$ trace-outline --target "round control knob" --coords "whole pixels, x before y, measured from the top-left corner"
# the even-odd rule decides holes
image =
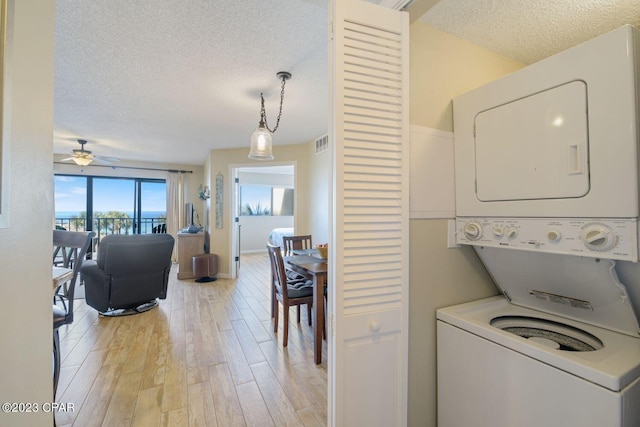
[[[554,243],[558,242],[562,239],[562,235],[560,231],[556,230],[551,230],[547,233],[547,237],[550,242]]]
[[[493,235],[497,238],[502,238],[504,235],[504,229],[500,227],[494,227],[493,230]]]
[[[583,228],[581,234],[581,238],[585,246],[590,249],[596,251],[606,251],[614,248],[617,243],[617,238],[611,228],[602,224],[590,224]]]
[[[506,235],[508,239],[512,239],[516,238],[518,234],[518,230],[516,228],[510,227],[506,230]]]
[[[470,222],[466,224],[465,225],[463,231],[466,238],[470,240],[475,240],[479,239],[482,235],[482,227],[479,223],[475,222]]]

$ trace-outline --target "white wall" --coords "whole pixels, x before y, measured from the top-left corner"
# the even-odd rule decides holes
[[[410,224],[410,274],[409,391],[408,426],[436,427],[436,345],[435,312],[438,308],[494,295],[497,291],[482,264],[471,248],[447,249],[447,219],[411,219]],[[410,52],[411,60],[411,124],[447,131],[453,131],[452,98],[521,67],[521,64],[442,32],[416,20],[411,26]],[[425,186],[439,185],[437,182],[424,182]]]
[[[309,175],[307,191],[309,195],[309,202],[308,211],[310,230],[314,244],[327,243],[329,239],[329,211],[331,192],[331,180],[329,176],[330,168],[330,161],[329,150],[315,154],[315,141],[308,144],[308,175]]]
[[[54,3],[48,0],[11,0],[9,6],[8,30],[3,133],[3,143],[7,145],[9,201],[9,228],[0,229],[0,283],[2,294],[0,301],[0,340],[2,347],[0,354],[0,402],[35,402],[40,404],[52,401],[52,284],[51,279],[53,180],[52,165],[53,101]],[[0,411],[0,425],[7,426],[52,425],[52,414],[40,411],[36,413],[8,414]]]
[[[239,178],[241,185],[262,185],[281,186],[289,188],[293,188],[295,185],[294,178],[294,174],[269,173],[251,172],[245,172],[241,169],[239,173]]]
[[[205,164],[206,175],[205,180],[215,183],[215,177],[219,172],[224,178],[224,187],[223,202],[224,206],[223,225],[221,229],[215,229],[215,213],[213,203],[209,212],[209,227],[211,246],[211,253],[218,254],[219,278],[229,274],[229,269],[231,253],[229,253],[231,230],[229,226],[231,220],[229,204],[231,200],[232,185],[228,176],[230,167],[276,166],[295,162],[296,173],[295,182],[295,233],[300,234],[312,234],[314,244],[328,242],[329,213],[328,209],[331,192],[329,176],[329,156],[328,151],[315,156],[315,140],[300,144],[283,146],[274,146],[274,152],[275,160],[257,163],[247,159],[248,149],[234,149],[212,150]],[[209,184],[212,190],[212,201],[214,198],[214,186]]]
[[[294,216],[240,216],[241,232],[241,253],[262,252],[266,252],[266,244],[268,240],[270,232],[275,228],[294,228]]]
[[[223,178],[224,184],[222,199],[223,206],[222,229],[215,228],[215,208],[213,200],[209,215],[209,227],[211,252],[218,255],[219,277],[228,277],[231,273],[231,260],[233,256],[230,252],[232,231],[233,224],[230,204],[232,200],[233,185],[230,170],[236,167],[276,166],[294,163],[296,168],[295,189],[308,188],[308,159],[306,155],[308,146],[305,142],[304,144],[277,146],[273,148],[275,160],[257,163],[247,158],[248,148],[212,150],[209,155],[205,167],[208,171],[208,176],[204,178],[215,183],[216,176],[220,174]],[[296,233],[305,234],[309,233],[310,228],[308,215],[306,211],[308,204],[308,193],[304,191],[296,191],[295,202],[295,223]],[[212,201],[215,197],[215,188],[212,186]]]

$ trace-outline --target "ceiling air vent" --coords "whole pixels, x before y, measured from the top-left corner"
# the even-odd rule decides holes
[[[315,140],[315,153],[318,154],[327,150],[328,148],[328,135],[325,135],[321,137]]]
[[[405,10],[414,0],[367,0],[368,2],[376,4],[396,10]]]

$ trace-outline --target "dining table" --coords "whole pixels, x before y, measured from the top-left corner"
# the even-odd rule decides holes
[[[68,268],[53,266],[52,269],[52,275],[53,289],[55,290],[57,287],[73,278],[73,270]]]
[[[325,321],[324,316],[325,309],[324,304],[325,288],[328,270],[327,265],[327,260],[320,257],[315,249],[309,249],[305,250],[294,250],[284,255],[283,259],[287,268],[295,272],[304,276],[313,281],[313,302],[314,312],[313,316],[314,334],[314,360],[316,364],[320,364],[322,360],[322,338],[323,325]]]

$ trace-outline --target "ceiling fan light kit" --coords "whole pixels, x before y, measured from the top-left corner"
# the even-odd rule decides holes
[[[277,117],[276,126],[271,130],[268,125],[265,110],[263,93],[260,94],[261,98],[261,102],[260,119],[258,127],[253,133],[251,137],[251,149],[248,158],[255,160],[273,160],[274,158],[272,151],[272,138],[271,134],[277,130],[281,118],[285,87],[286,81],[291,78],[291,73],[282,71],[276,74],[278,78],[282,81],[281,87],[279,112]]]
[[[77,142],[81,145],[81,149],[72,149],[73,154],[70,159],[78,165],[82,166],[86,166],[90,164],[94,160],[94,156],[91,155],[91,151],[85,150],[84,146],[88,142],[82,139],[78,139]]]
[[[74,157],[72,160],[78,165],[82,166],[86,166],[90,164],[93,160],[92,158],[86,157]]]
[[[120,160],[113,158],[91,155],[91,151],[85,150],[84,146],[88,141],[83,139],[78,139],[77,142],[81,145],[81,149],[73,149],[71,156],[61,160],[64,161],[72,161],[76,164],[80,166],[87,166],[94,161],[108,165],[112,162],[116,162]]]

